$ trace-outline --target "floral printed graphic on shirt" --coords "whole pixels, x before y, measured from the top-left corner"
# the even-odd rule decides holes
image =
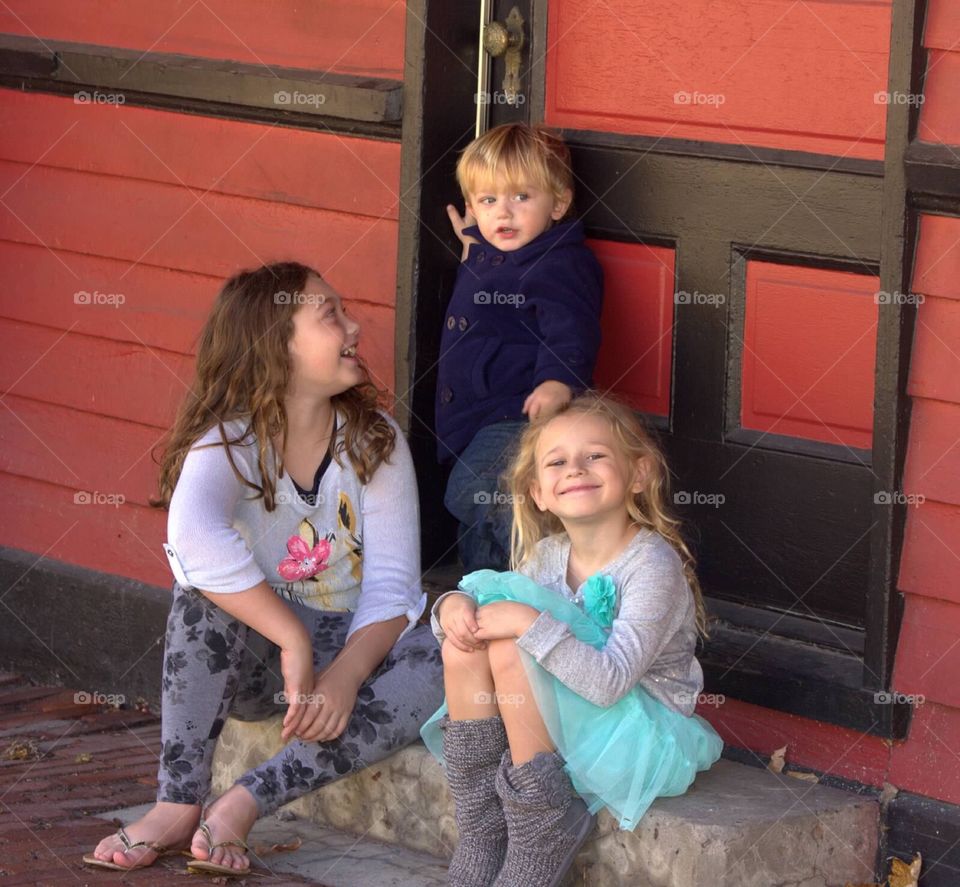
[[[288,556],[278,564],[278,574],[287,581],[306,580],[327,569],[331,550],[332,535],[328,538],[321,538],[309,520],[304,519],[300,522],[298,535],[291,536],[287,543]]]

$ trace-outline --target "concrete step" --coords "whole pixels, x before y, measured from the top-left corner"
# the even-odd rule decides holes
[[[248,839],[248,844],[255,852],[251,866],[260,875],[295,875],[322,887],[443,887],[446,883],[446,862],[426,854],[324,827],[299,818],[284,810],[279,816],[267,817],[257,822]],[[139,818],[151,808],[151,803],[101,814],[102,818],[114,818],[125,825]],[[292,844],[298,837],[302,843],[296,850],[255,853],[257,849]],[[185,868],[186,860],[178,857],[170,863],[177,868]]]
[[[708,773],[702,773],[684,796],[657,800],[634,832],[621,831],[611,816],[601,812],[596,832],[578,856],[575,866],[581,884],[661,887],[835,887],[872,880],[878,839],[879,806],[876,800],[721,759]],[[302,820],[339,831],[447,859],[456,843],[456,826],[442,769],[420,742],[363,772],[344,778],[287,806]],[[281,718],[253,724],[229,719],[220,738],[214,762],[214,791],[221,793],[243,772],[279,752]]]

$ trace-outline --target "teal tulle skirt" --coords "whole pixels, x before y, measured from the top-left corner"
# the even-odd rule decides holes
[[[696,714],[686,717],[658,702],[639,685],[608,709],[596,706],[562,684],[521,650],[535,701],[575,788],[594,813],[605,806],[624,829],[633,830],[656,797],[682,795],[693,782],[698,772],[707,769],[720,758],[723,742],[711,725]],[[498,601],[517,601],[546,612],[569,625],[574,637],[599,649],[605,645],[607,630],[571,601],[517,573],[482,570],[466,575],[460,585],[482,605]],[[439,721],[448,712],[445,702],[420,731],[426,746],[443,763]]]

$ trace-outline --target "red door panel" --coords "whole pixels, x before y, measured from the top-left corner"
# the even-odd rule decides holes
[[[868,450],[872,444],[874,382],[879,280],[875,277],[828,270],[750,261],[747,265],[746,310],[742,370],[741,422],[744,428]]]
[[[668,248],[593,239],[590,244],[603,268],[605,279],[602,325],[602,343],[595,374],[596,385],[601,389],[612,389],[637,409],[651,415],[668,416],[670,407],[670,382],[673,336],[674,284],[674,251]]]

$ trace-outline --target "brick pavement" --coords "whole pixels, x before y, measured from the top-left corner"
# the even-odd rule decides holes
[[[227,883],[227,879],[186,874],[184,857],[172,856],[147,869],[126,873],[114,873],[85,866],[80,859],[114,827],[100,816],[107,811],[150,802],[155,797],[157,758],[160,742],[159,717],[148,711],[112,710],[100,705],[75,702],[75,691],[52,687],[35,687],[19,675],[0,672],[0,887],[106,884],[115,885],[176,885],[213,883]],[[267,884],[276,887],[316,883],[288,875],[275,875],[264,869],[256,869],[256,876],[229,879],[230,885]]]

